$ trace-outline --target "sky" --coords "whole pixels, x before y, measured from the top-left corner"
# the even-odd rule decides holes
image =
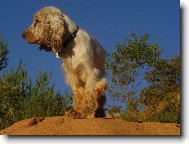
[[[46,6],[55,6],[59,8],[76,23],[79,27],[83,28],[88,32],[94,36],[107,52],[111,53],[115,48],[115,42],[123,42],[128,37],[130,32],[136,32],[141,36],[147,32],[150,34],[150,38],[149,43],[158,42],[160,49],[163,49],[162,57],[167,59],[172,56],[180,54],[180,0],[15,0],[0,0],[0,32],[7,43],[10,53],[8,56],[9,59],[8,64],[8,70],[12,67],[17,68],[20,60],[22,60],[28,70],[28,74],[34,79],[39,71],[53,73],[51,82],[55,84],[55,89],[64,92],[64,90],[69,89],[64,80],[64,75],[61,69],[61,60],[56,58],[54,53],[48,53],[39,51],[37,45],[28,44],[21,36],[23,31],[32,24],[33,16],[37,11]]]

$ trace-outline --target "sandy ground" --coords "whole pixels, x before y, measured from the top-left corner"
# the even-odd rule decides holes
[[[173,123],[169,123],[147,122],[131,122],[125,121],[121,119],[103,118],[89,119],[73,119],[62,116],[57,116],[55,117],[48,117],[44,118],[40,117],[35,117],[28,119],[20,121],[5,129],[1,131],[0,130],[0,135],[180,135],[180,125]]]

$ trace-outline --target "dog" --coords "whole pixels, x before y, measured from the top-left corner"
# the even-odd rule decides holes
[[[68,110],[65,114],[66,116],[74,118],[92,118],[105,117],[104,105],[106,102],[105,91],[107,83],[105,76],[105,51],[95,38],[83,29],[78,27],[74,21],[73,21],[67,16],[59,9],[55,7],[51,6],[49,7],[45,7],[37,12],[34,16],[34,20],[31,26],[25,30],[22,34],[23,38],[29,43],[33,44],[37,44],[40,46],[39,49],[49,52],[54,52],[58,58],[62,59],[62,64],[61,66],[64,72],[65,78],[66,83],[71,87],[73,98],[73,108]]]

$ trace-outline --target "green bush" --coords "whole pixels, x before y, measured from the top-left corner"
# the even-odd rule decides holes
[[[149,34],[147,33],[140,37],[135,33],[131,33],[129,37],[130,38],[125,39],[125,41],[121,43],[117,42],[115,46],[115,50],[112,53],[108,54],[107,52],[106,63],[106,67],[108,75],[110,75],[110,84],[108,84],[107,91],[112,99],[119,101],[124,105],[128,112],[131,111],[133,114],[133,111],[137,112],[137,108],[139,107],[139,90],[141,89],[142,85],[145,81],[143,77],[151,67],[151,63],[152,65],[159,57],[161,53],[161,51],[159,48],[158,44],[156,42],[149,44]]]
[[[0,70],[1,70],[6,67],[8,63],[7,62],[8,60],[7,55],[9,52],[7,47],[7,43],[6,43],[0,33]]]
[[[180,122],[180,85],[181,80],[180,71],[180,56],[175,56],[170,58],[166,60],[161,58],[161,54],[162,52],[156,42],[149,44],[149,35],[148,33],[139,38],[136,34],[132,34],[122,43],[116,43],[116,48],[113,52],[109,54],[107,52],[106,66],[107,72],[107,76],[110,76],[109,83],[107,87],[107,91],[112,99],[120,102],[126,108],[123,110],[118,106],[113,106],[108,109],[108,114],[113,115],[120,113],[120,117],[128,121],[145,121],[168,122]]]
[[[0,79],[0,129],[3,129],[9,126],[18,121],[35,116],[43,116],[41,117],[64,115],[65,112],[70,103],[70,97],[68,93],[64,96],[61,95],[60,92],[55,92],[53,84],[51,87],[50,82],[51,74],[49,75],[45,72],[43,73],[39,72],[38,74],[35,82],[33,82],[31,78],[28,77],[27,71],[25,67],[21,64],[20,63],[16,71],[15,72],[13,68],[10,72],[4,70]]]

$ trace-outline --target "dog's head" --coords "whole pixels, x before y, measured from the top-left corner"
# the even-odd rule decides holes
[[[40,49],[44,49],[46,51],[52,51],[57,52],[61,51],[62,46],[63,42],[63,36],[65,31],[64,28],[64,18],[63,14],[58,8],[52,7],[46,7],[38,11],[34,16],[34,20],[31,26],[24,31],[22,35],[26,40],[27,42],[32,44],[36,44],[40,45]]]

